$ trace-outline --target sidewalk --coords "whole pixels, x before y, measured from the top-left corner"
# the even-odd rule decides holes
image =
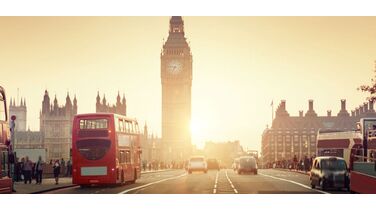
[[[42,180],[42,184],[34,184],[37,182],[33,179],[31,184],[24,184],[24,182],[15,182],[14,185],[14,189],[17,191],[12,193],[15,194],[29,194],[43,191],[52,189],[56,189],[65,187],[69,186],[73,186],[72,182],[72,178],[66,177],[61,177],[63,178],[59,178],[59,184],[55,186],[55,179],[53,178],[47,178]]]
[[[275,168],[275,169],[283,171],[294,172],[306,175],[310,175],[310,171],[307,172],[293,169],[289,170],[289,169]]]
[[[34,184],[36,183],[35,179],[33,179],[31,184],[24,184],[24,182],[15,182],[14,185],[14,189],[17,191],[12,193],[13,194],[29,194],[41,192],[49,190],[57,189],[62,188],[69,186],[74,186],[74,184],[72,184],[72,178],[70,177],[61,177],[63,178],[59,178],[59,184],[55,186],[55,179],[53,178],[46,178],[42,180],[42,184]],[[173,169],[164,169],[162,170],[161,170],[142,171],[141,174],[153,173],[166,171],[175,170]]]

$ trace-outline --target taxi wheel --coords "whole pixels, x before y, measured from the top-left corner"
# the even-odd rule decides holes
[[[322,190],[325,191],[326,189],[325,180],[324,179],[320,179],[319,183]]]
[[[316,185],[314,184],[312,180],[311,181],[311,188],[314,189],[315,189]]]

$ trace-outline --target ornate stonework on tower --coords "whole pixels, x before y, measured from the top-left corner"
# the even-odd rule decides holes
[[[187,159],[190,156],[192,148],[191,143],[190,124],[191,118],[191,97],[192,75],[192,56],[190,48],[185,37],[184,28],[184,22],[181,16],[174,16],[170,18],[169,36],[167,40],[164,44],[160,57],[161,57],[161,73],[162,95],[162,126],[163,156],[163,161],[179,161]]]
[[[18,131],[26,131],[27,128],[26,127],[27,113],[26,100],[21,98],[21,100],[19,104],[17,106],[17,102],[16,104],[15,99],[10,99],[9,112],[10,116],[15,115],[16,117],[17,125],[16,123],[15,130]]]
[[[46,160],[55,159],[59,159],[63,158],[68,161],[71,146],[72,128],[73,117],[77,114],[77,100],[74,96],[73,105],[69,95],[67,93],[66,101],[65,105],[61,106],[58,105],[58,101],[55,95],[53,103],[50,103],[50,98],[47,90],[46,89],[44,96],[42,104],[42,110],[40,113],[40,129],[43,139],[43,144],[47,151]]]
[[[122,98],[121,100],[120,93],[118,92],[116,104],[111,106],[107,103],[106,98],[107,97],[103,96],[102,103],[98,92],[96,99],[96,113],[103,113],[101,112],[110,113],[114,113],[126,116],[126,101],[124,93]]]

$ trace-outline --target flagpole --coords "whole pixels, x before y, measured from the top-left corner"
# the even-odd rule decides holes
[[[270,126],[272,127],[272,125],[274,118],[274,103],[272,99],[272,106],[271,104],[272,108],[272,121]]]

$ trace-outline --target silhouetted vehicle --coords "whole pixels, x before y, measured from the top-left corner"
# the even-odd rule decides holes
[[[349,190],[349,175],[347,167],[346,162],[343,158],[337,157],[325,156],[315,158],[310,174],[311,187],[314,188],[319,185],[323,191],[329,188],[336,188],[341,189],[345,188],[345,189]]]
[[[248,156],[244,156],[239,158],[239,163],[237,169],[237,173],[239,174],[253,172],[255,174],[257,174],[257,168],[258,170],[256,158]]]
[[[208,159],[207,162],[207,169],[209,170],[213,169],[218,170],[220,170],[220,166],[218,160],[214,159]]]
[[[188,163],[188,173],[190,174],[194,171],[204,171],[202,172],[207,173],[207,164],[204,157],[202,156],[193,156],[195,157],[191,157]]]

